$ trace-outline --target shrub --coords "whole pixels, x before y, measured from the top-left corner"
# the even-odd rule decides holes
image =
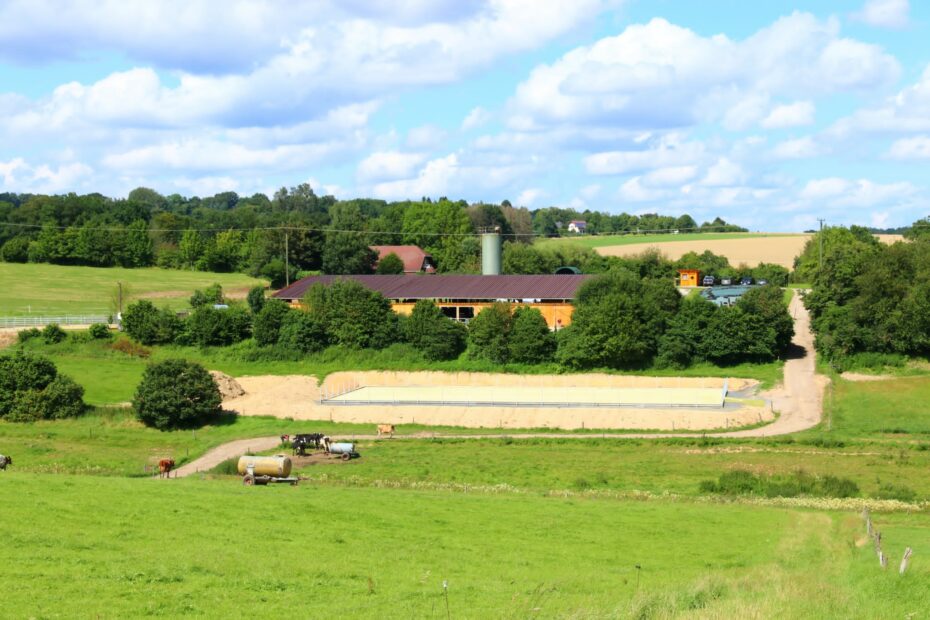
[[[917,497],[917,493],[912,489],[906,486],[898,486],[888,483],[880,485],[875,497],[879,499],[896,500],[906,502],[913,502]]]
[[[265,296],[265,287],[261,285],[256,286],[251,288],[247,295],[247,303],[252,314],[256,315],[261,311],[264,306],[266,301]]]
[[[135,340],[145,345],[162,344],[173,342],[182,328],[182,323],[175,313],[166,308],[158,309],[150,302],[146,300],[141,300],[129,305],[123,316],[122,324],[127,334]]]
[[[13,263],[24,263],[28,262],[29,254],[29,248],[30,238],[21,235],[13,238],[7,241],[0,250],[0,257],[3,261]]]
[[[123,338],[120,338],[110,345],[110,348],[114,350],[134,357],[147,358],[151,355],[151,350],[146,347],[131,340]]]
[[[215,381],[203,366],[185,360],[171,359],[148,365],[133,399],[133,408],[139,420],[145,424],[163,430],[196,427],[215,419],[221,412],[221,397]]]
[[[326,332],[323,323],[313,314],[299,310],[287,310],[279,331],[278,343],[282,348],[293,351],[297,351],[304,354],[322,350],[328,343]]]
[[[266,302],[261,309],[254,317],[253,322],[253,336],[257,344],[261,346],[267,346],[276,344],[279,339],[281,326],[285,319],[291,311],[286,303],[280,300],[273,299]]]
[[[251,329],[251,317],[244,307],[236,305],[223,309],[214,308],[210,306],[202,305],[192,312],[184,322],[184,330],[178,340],[184,344],[192,344],[202,346],[226,346],[245,339],[249,337]]]
[[[384,348],[397,340],[397,317],[392,310],[389,302],[379,293],[366,288],[357,282],[350,280],[339,280],[326,287],[319,285],[312,287],[303,300],[310,313],[324,326],[329,342],[349,348]]]
[[[445,316],[437,305],[429,300],[421,300],[416,303],[412,312],[403,322],[403,331],[406,340],[423,354],[428,360],[443,360],[456,359],[464,351],[467,334],[465,326]]]
[[[479,359],[484,359],[496,363],[507,363],[510,353],[508,343],[512,322],[512,317],[509,304],[503,303],[495,303],[480,311],[476,317],[470,322],[468,329],[468,336],[469,352],[472,357]]]
[[[821,480],[822,494],[829,497],[841,498],[854,497],[859,495],[859,488],[857,484],[848,478],[840,478],[832,476],[826,476]]]
[[[47,344],[56,344],[64,341],[67,337],[67,333],[56,323],[50,323],[43,328],[42,333],[43,340]]]
[[[24,354],[20,351],[11,356],[0,356],[0,417],[12,421],[26,422],[41,419],[52,419],[78,416],[84,412],[83,389],[68,377],[58,374],[55,365],[46,358]]]
[[[215,283],[203,290],[195,290],[189,301],[192,308],[196,309],[204,306],[224,303],[224,298],[221,284]]]
[[[92,339],[104,340],[104,339],[108,340],[112,338],[112,333],[111,333],[108,325],[101,323],[96,323],[89,326],[88,333]]]
[[[38,328],[33,327],[28,329],[19,331],[17,335],[18,342],[22,344],[34,338],[41,336],[42,332]]]
[[[855,497],[859,494],[859,486],[850,479],[831,476],[816,477],[800,470],[788,476],[759,476],[744,470],[733,470],[720,475],[717,481],[706,480],[699,483],[699,490],[703,493],[711,493],[727,495],[762,495],[766,497],[790,497],[807,496],[841,498]]]
[[[550,330],[546,321],[538,309],[522,306],[517,308],[513,315],[509,337],[509,358],[512,362],[523,363],[539,363],[552,360],[556,347],[556,341],[554,333]]]

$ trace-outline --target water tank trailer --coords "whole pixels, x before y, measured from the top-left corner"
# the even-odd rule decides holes
[[[290,476],[292,468],[292,463],[290,458],[284,455],[260,456],[245,455],[240,457],[237,466],[238,473],[243,476],[243,484],[248,486],[259,485],[266,485],[270,483],[288,483],[295,486],[300,478]]]

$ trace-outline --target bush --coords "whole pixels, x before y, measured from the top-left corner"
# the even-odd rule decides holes
[[[918,494],[912,489],[905,486],[898,486],[888,483],[880,485],[875,497],[879,499],[896,500],[906,502],[912,502],[916,500]]]
[[[154,363],[148,366],[138,387],[132,402],[136,417],[146,425],[163,430],[195,427],[210,422],[221,414],[221,397],[215,381],[203,366],[186,360],[172,359]]]
[[[733,470],[720,475],[717,481],[707,480],[700,482],[699,487],[700,492],[728,495],[761,495],[767,497],[793,497],[804,496],[842,498],[854,497],[859,494],[859,486],[850,479],[831,476],[816,477],[800,470],[788,476],[759,476],[744,470]]]
[[[261,346],[267,346],[276,344],[279,340],[280,330],[285,319],[291,311],[286,303],[280,300],[274,299],[266,302],[258,313],[254,315],[253,326],[253,336],[257,344]]]
[[[288,310],[280,326],[278,341],[279,346],[286,350],[295,351],[305,354],[319,351],[326,347],[328,342],[324,324],[313,314],[299,310]]]
[[[43,328],[42,333],[43,340],[47,344],[56,344],[64,341],[67,337],[67,333],[57,323],[50,323]]]
[[[29,248],[30,238],[21,235],[13,238],[7,241],[0,250],[0,257],[3,261],[13,263],[24,263],[28,262],[29,254]]]
[[[428,360],[445,360],[456,359],[464,351],[467,337],[467,330],[464,325],[446,317],[435,303],[430,300],[421,300],[416,303],[412,312],[403,322],[403,332],[406,340],[424,355]]]
[[[34,338],[40,337],[42,333],[38,328],[33,327],[28,329],[19,331],[17,334],[18,343],[22,344]]]
[[[205,306],[224,303],[224,298],[221,284],[215,283],[203,290],[195,290],[189,301],[192,308],[195,309]]]
[[[513,314],[508,344],[510,361],[518,363],[528,363],[532,364],[550,361],[553,357],[556,347],[556,339],[554,334],[549,328],[544,317],[538,309],[522,306],[517,308]]]
[[[310,289],[302,301],[309,311],[324,327],[329,341],[335,344],[354,349],[369,348],[384,348],[396,341],[398,336],[397,326],[398,322],[397,315],[392,311],[390,303],[379,293],[371,290],[352,280],[337,280],[327,287],[316,285]]]
[[[120,338],[110,345],[110,348],[116,351],[132,356],[142,358],[148,358],[151,354],[151,350],[146,347],[131,340],[123,338]]]
[[[103,340],[108,340],[112,338],[112,333],[111,333],[108,325],[101,323],[96,323],[89,326],[88,333],[92,339]]]
[[[184,332],[177,338],[181,343],[202,346],[226,346],[245,339],[249,337],[251,329],[251,317],[244,307],[236,305],[223,309],[217,309],[207,305],[202,305],[192,312],[184,322]]]
[[[19,351],[15,355],[0,356],[0,417],[12,421],[26,422],[41,419],[53,419],[78,416],[84,412],[86,407],[83,401],[83,388],[68,377],[58,374],[55,365],[49,360],[42,357],[29,355]]]
[[[122,324],[127,334],[135,340],[145,345],[162,344],[173,342],[181,330],[182,322],[171,310],[164,308],[159,310],[150,302],[146,300],[141,300],[129,305],[123,317]]]
[[[265,287],[261,285],[257,285],[249,290],[247,297],[247,303],[252,314],[256,315],[261,311],[264,306],[266,301],[265,296]]]
[[[480,311],[476,317],[469,324],[468,333],[469,354],[474,358],[487,360],[496,363],[507,363],[510,353],[508,343],[512,322],[512,317],[509,304],[503,303],[495,303]]]

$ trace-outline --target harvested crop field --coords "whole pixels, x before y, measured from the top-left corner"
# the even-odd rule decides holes
[[[813,235],[807,234],[725,239],[716,238],[682,241],[669,240],[669,241],[599,247],[595,250],[603,256],[626,256],[639,254],[651,248],[656,248],[669,258],[675,260],[689,252],[701,253],[707,250],[719,255],[727,257],[731,265],[736,266],[743,264],[754,266],[761,262],[778,264],[792,270],[794,264],[794,260],[802,251],[806,242]],[[892,243],[904,239],[899,235],[876,235],[879,240],[885,243]]]

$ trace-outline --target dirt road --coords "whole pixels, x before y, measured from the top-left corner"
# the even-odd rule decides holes
[[[664,434],[612,433],[506,433],[509,438],[519,439],[540,437],[570,439],[611,438],[656,438],[705,436],[743,438],[776,436],[802,431],[817,425],[821,420],[823,391],[829,381],[826,377],[816,374],[812,333],[810,329],[809,316],[798,295],[794,295],[789,308],[795,320],[795,334],[789,359],[785,363],[783,384],[762,395],[772,400],[774,409],[780,413],[779,418],[771,424],[762,427],[741,431],[708,434],[698,433]],[[256,451],[270,450],[279,445],[280,439],[277,435],[234,441],[217,447],[201,457],[177,469],[177,476],[182,477],[201,471],[207,471],[227,459],[239,456],[249,450]],[[446,435],[439,433],[420,433],[402,438],[409,439],[424,439],[446,437],[473,439],[501,437],[502,433],[490,434],[485,433]],[[383,440],[375,435],[345,435],[332,438],[370,441]]]

